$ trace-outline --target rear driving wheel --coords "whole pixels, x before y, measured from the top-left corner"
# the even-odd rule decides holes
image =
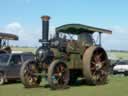
[[[67,85],[69,81],[69,70],[67,66],[64,62],[57,60],[55,61],[53,61],[50,66],[48,70],[48,80],[49,84],[52,89],[58,89],[67,88]]]
[[[39,73],[39,71],[37,67],[37,63],[33,60],[29,60],[27,61],[22,65],[20,73],[21,80],[25,87],[28,88],[38,87],[39,83],[40,85],[41,80],[41,76],[35,75]]]
[[[107,55],[104,49],[100,47],[93,46],[89,48],[85,51],[83,58],[83,72],[84,76],[87,81],[88,84],[94,84],[92,85],[102,84],[106,83],[108,74],[108,68],[109,64]]]

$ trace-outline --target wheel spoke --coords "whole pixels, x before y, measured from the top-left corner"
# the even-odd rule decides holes
[[[103,70],[101,70],[100,73],[100,78],[101,76],[100,81],[101,81],[105,80],[107,75],[107,72]]]
[[[99,82],[104,80],[105,77],[106,79],[106,74],[107,74],[105,70],[104,71],[104,67],[107,67],[105,66],[106,58],[104,57],[104,53],[102,52],[100,52],[96,51],[92,57],[91,61],[92,59],[91,63],[90,68],[92,76],[93,79],[97,81],[95,82]]]
[[[57,63],[53,68],[55,68],[53,70],[52,77],[51,75],[52,82],[54,85],[54,87],[58,88],[62,88],[66,85],[64,84],[67,84],[68,80],[67,77],[68,79],[67,70],[67,66],[66,68],[65,64],[61,63]]]
[[[106,80],[103,78],[107,78],[107,74],[109,73],[106,73],[108,68],[107,65],[109,64],[107,63],[108,59],[107,55],[104,49],[98,46],[93,46],[89,48],[88,47],[87,51],[85,51],[83,58],[83,65],[84,63],[83,70],[84,70],[83,73],[85,77],[90,84],[92,84],[96,85],[96,84],[104,82]],[[89,69],[88,67],[89,65]]]
[[[27,68],[24,69],[24,75],[25,79],[29,82],[30,85],[35,85],[37,81],[37,78],[39,77],[32,75],[37,72],[36,66],[33,64],[27,64],[29,65],[25,67]]]
[[[61,63],[60,67],[60,71],[63,72],[64,72],[64,67]]]
[[[102,53],[95,55],[94,60],[96,63],[100,62],[101,60],[101,56],[104,54]]]

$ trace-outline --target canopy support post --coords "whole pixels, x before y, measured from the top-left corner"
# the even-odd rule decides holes
[[[0,39],[0,48],[2,48],[2,39]]]
[[[101,34],[103,33],[99,32],[99,46],[102,46],[101,41],[102,37],[101,39]]]

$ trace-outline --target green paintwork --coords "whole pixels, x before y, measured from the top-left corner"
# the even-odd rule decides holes
[[[86,25],[78,24],[65,24],[67,25],[63,25],[56,28],[56,32],[62,32],[66,33],[79,34],[83,32],[86,32],[84,33],[89,32],[91,33],[98,32],[110,34],[112,34],[112,31],[110,30],[99,28]]]
[[[57,58],[61,58],[63,54],[64,55],[68,58],[66,62],[67,63],[69,68],[72,69],[81,69],[82,67],[82,59],[84,58],[82,58],[85,51],[88,47],[95,45],[92,35],[95,32],[100,32],[110,34],[112,33],[112,31],[105,29],[98,28],[85,25],[79,24],[67,24],[56,28],[56,35],[57,33],[59,37],[59,34],[63,33],[68,35],[75,34],[77,36],[77,40],[67,40],[66,45],[67,43],[66,50],[67,53],[65,53],[61,52],[56,49],[53,48],[52,50],[54,50],[55,57]],[[67,54],[68,52],[68,56]]]

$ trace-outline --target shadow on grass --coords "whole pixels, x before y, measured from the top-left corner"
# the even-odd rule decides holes
[[[93,86],[95,85],[88,84],[86,80],[85,79],[81,79],[79,80],[75,80],[77,81],[72,84],[70,84],[71,87],[75,87],[88,86]]]
[[[16,84],[20,84],[22,82],[19,80],[10,80],[3,85],[5,85]]]
[[[85,79],[81,79],[79,80],[75,80],[77,81],[73,83],[68,85],[63,88],[52,89],[49,84],[38,85],[40,86],[36,87],[33,88],[44,88],[54,90],[63,90],[68,89],[74,87],[88,86],[91,86],[89,87],[94,86],[95,88],[95,85],[92,85],[88,84],[86,80]],[[11,85],[15,84],[14,85],[18,84],[22,84],[21,81],[12,80],[10,81],[5,84],[4,85],[4,86],[8,85],[12,84]],[[32,88],[27,88],[23,87],[26,89],[34,89]],[[103,83],[102,85],[104,85]],[[43,82],[43,81],[42,80],[42,82]],[[106,85],[106,84],[105,83],[105,85]],[[99,86],[99,85],[98,84],[98,86]]]
[[[61,90],[61,89],[68,89],[72,87],[81,87],[81,86],[94,86],[94,85],[89,85],[89,84],[87,84],[87,81],[83,79],[80,79],[80,80],[76,80],[76,82],[68,85],[66,86],[67,87],[61,88],[59,90]],[[41,88],[43,87],[43,88],[50,88],[51,89],[50,85],[49,84],[45,84],[45,85],[39,86]],[[58,89],[57,90],[58,90]]]

